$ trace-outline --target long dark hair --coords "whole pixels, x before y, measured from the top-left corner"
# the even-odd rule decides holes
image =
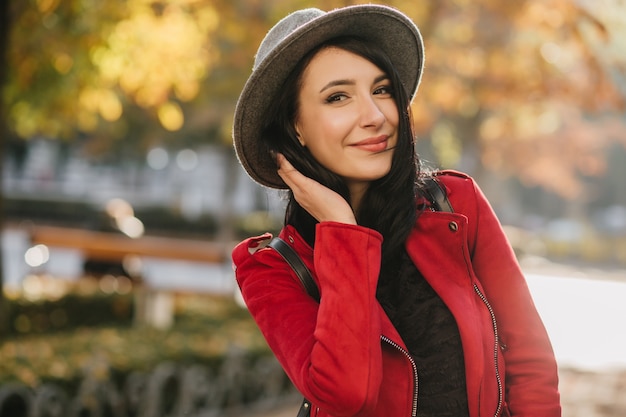
[[[393,97],[399,112],[398,139],[393,155],[391,169],[385,176],[370,183],[355,215],[358,224],[379,231],[383,236],[381,275],[395,274],[402,252],[404,243],[414,224],[416,217],[416,179],[419,175],[419,165],[416,153],[409,106],[410,102],[406,91],[390,59],[379,46],[355,37],[343,37],[333,39],[320,45],[308,53],[298,64],[287,79],[278,95],[275,105],[266,114],[267,125],[263,131],[262,136],[270,150],[282,153],[293,165],[299,171],[306,176],[312,178],[341,195],[350,203],[350,196],[348,187],[342,178],[325,168],[315,160],[306,147],[301,146],[296,135],[295,122],[299,106],[298,95],[302,81],[302,73],[317,52],[328,47],[337,47],[365,58],[381,69],[390,79]],[[310,245],[314,246],[316,220],[298,204],[290,191],[285,216],[285,223],[294,226]]]

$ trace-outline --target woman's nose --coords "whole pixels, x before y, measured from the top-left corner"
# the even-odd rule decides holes
[[[369,96],[362,101],[361,106],[361,124],[363,127],[372,126],[380,126],[386,119],[384,114],[374,99]]]

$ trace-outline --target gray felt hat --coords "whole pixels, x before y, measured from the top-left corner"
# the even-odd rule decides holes
[[[266,35],[257,52],[252,72],[239,97],[234,114],[233,137],[235,149],[240,162],[250,177],[260,184],[271,188],[284,189],[288,188],[278,175],[275,161],[261,140],[264,112],[275,101],[277,93],[290,73],[301,59],[311,50],[325,41],[342,36],[356,36],[379,45],[389,56],[396,68],[407,92],[412,100],[420,82],[424,61],[423,41],[420,32],[411,19],[397,10],[388,6],[367,4],[344,7],[327,12],[312,8],[297,11],[280,20]]]

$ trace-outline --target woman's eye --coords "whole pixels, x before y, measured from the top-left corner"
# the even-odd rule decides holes
[[[381,86],[377,88],[374,90],[374,94],[380,94],[378,95],[384,94],[382,95],[386,94],[390,95],[392,94],[392,90],[391,86],[385,85],[386,86]]]
[[[326,102],[330,103],[334,102],[338,102],[346,99],[347,97],[345,94],[341,93],[335,93],[337,94],[333,94],[326,99]]]

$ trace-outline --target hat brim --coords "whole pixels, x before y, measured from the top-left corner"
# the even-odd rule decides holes
[[[238,159],[250,177],[261,185],[278,189],[288,188],[277,173],[277,166],[261,140],[264,113],[276,98],[277,93],[285,80],[300,60],[311,50],[320,44],[334,38],[344,36],[356,36],[379,45],[387,53],[395,67],[411,100],[420,84],[424,60],[424,49],[421,35],[413,22],[403,14],[391,7],[379,5],[356,5],[337,9],[321,15],[296,29],[271,51],[253,72],[245,84],[235,109],[233,129],[233,140]]]

